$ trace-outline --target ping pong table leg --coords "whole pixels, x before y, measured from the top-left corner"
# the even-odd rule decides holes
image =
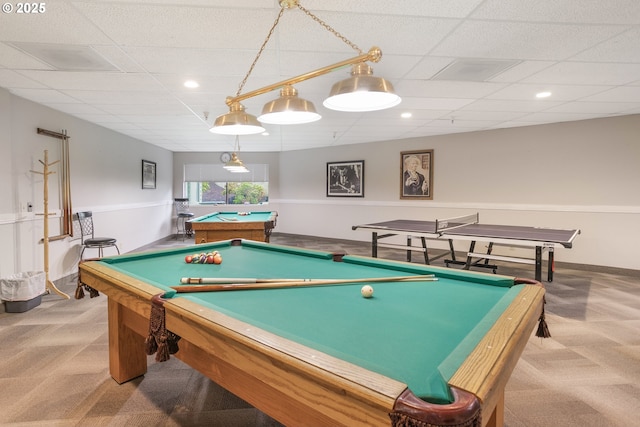
[[[493,246],[493,242],[489,242],[489,243],[486,254],[489,255],[491,255]],[[484,261],[484,263],[487,267],[489,264],[489,258],[485,258]],[[494,272],[495,274],[495,269]]]
[[[453,241],[452,239],[448,239],[449,246],[450,250],[451,260],[455,262],[456,260],[455,250],[454,248]]]
[[[444,262],[447,268],[449,268],[451,263],[452,264],[456,265],[465,264],[461,261],[457,261],[455,251],[454,247],[452,239],[448,239],[450,254],[450,258],[452,259],[445,259]]]
[[[372,232],[372,256],[373,258],[377,258],[377,251],[378,233],[376,232]]]
[[[540,281],[541,281],[542,259],[542,247],[540,246],[536,246],[535,253],[536,253],[535,258],[535,280]]]
[[[471,241],[470,246],[469,248],[466,262],[463,268],[465,270],[470,270],[472,259],[471,253],[473,253],[475,248],[476,241]]]
[[[430,265],[429,255],[428,254],[428,250],[426,242],[426,239],[423,235],[421,238],[421,242],[423,247],[425,263],[426,265]]]

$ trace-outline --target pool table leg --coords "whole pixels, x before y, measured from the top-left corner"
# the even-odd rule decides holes
[[[499,394],[497,403],[491,415],[486,418],[483,417],[483,423],[482,423],[484,427],[504,427],[504,389]]]
[[[146,323],[148,329],[148,320],[109,298],[108,305],[109,362],[111,376],[120,384],[145,374],[147,369],[147,360],[144,343],[144,324]]]

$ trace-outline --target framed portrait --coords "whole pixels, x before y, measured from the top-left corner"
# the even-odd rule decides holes
[[[356,161],[334,162],[327,162],[326,181],[326,187],[327,197],[364,197],[364,160]]]
[[[433,150],[422,150],[420,151],[408,151],[400,153],[400,199],[416,199],[433,200],[433,165],[434,157]]]
[[[156,189],[156,163],[151,161],[146,160],[142,160],[142,189]]]

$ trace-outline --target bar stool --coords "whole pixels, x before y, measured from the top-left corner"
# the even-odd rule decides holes
[[[176,222],[176,237],[181,234],[184,242],[185,237],[188,236],[190,237],[192,233],[190,229],[187,229],[187,221],[195,216],[194,213],[189,211],[189,198],[174,198],[174,204],[175,208],[177,217]]]

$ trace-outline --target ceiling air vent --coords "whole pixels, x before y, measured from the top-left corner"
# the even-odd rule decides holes
[[[121,71],[101,56],[90,47],[81,45],[70,45],[14,42],[8,44],[26,53],[58,70],[65,71]]]
[[[475,59],[458,59],[451,63],[431,78],[431,80],[469,81],[473,81],[477,82],[486,81],[494,77],[519,63],[521,61],[505,60]]]

